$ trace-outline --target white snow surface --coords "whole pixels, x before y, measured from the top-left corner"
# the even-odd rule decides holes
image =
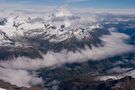
[[[111,75],[105,76],[101,76],[96,79],[98,79],[102,81],[103,80],[104,81],[110,79],[116,80],[119,79],[124,78],[126,76],[133,76],[131,77],[135,78],[135,70],[132,70],[121,74]]]
[[[0,90],[6,90],[8,89],[0,88]]]
[[[58,15],[58,13],[57,13],[50,16],[40,16],[42,17],[37,16],[33,16],[21,14],[20,15],[12,14],[5,17],[7,19],[7,23],[4,25],[0,25],[0,30],[6,34],[9,38],[12,38],[18,36],[24,36],[24,33],[29,33],[28,37],[34,37],[41,34],[46,34],[46,37],[43,38],[45,39],[49,38],[53,36],[56,36],[52,38],[50,40],[50,42],[60,42],[69,38],[73,35],[77,38],[79,39],[83,39],[85,37],[89,37],[89,32],[92,32],[95,28],[99,28],[101,27],[99,23],[98,24],[97,19],[92,17],[91,19],[90,17],[90,16],[85,18],[80,16],[80,17],[73,16],[68,14],[64,14],[61,10]],[[4,37],[0,37],[1,40]],[[67,13],[69,13],[68,10]],[[84,31],[82,30],[83,28],[84,30]],[[64,15],[61,14],[63,13]],[[1,46],[1,42],[0,44]],[[92,19],[93,18],[93,21]]]

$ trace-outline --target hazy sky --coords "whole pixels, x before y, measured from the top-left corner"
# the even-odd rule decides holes
[[[49,6],[60,6],[64,4],[67,4],[72,7],[77,7],[81,8],[79,7],[92,8],[135,8],[135,0],[0,0],[0,4],[22,4],[27,5],[25,4],[31,5],[42,6],[40,5]]]

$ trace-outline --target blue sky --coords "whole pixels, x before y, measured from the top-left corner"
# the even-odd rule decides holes
[[[76,7],[81,8],[79,7],[88,8],[135,8],[135,0],[0,0],[0,3],[13,4],[21,4],[19,3],[26,5],[26,4],[30,5],[41,6],[39,5],[50,6],[60,6],[64,4],[66,4],[72,7]]]

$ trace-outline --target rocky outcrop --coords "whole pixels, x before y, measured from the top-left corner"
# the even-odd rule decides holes
[[[11,59],[22,56],[32,58],[42,58],[42,57],[38,51],[38,50],[35,49],[31,47],[18,47],[12,48],[14,47],[5,47],[7,46],[3,47],[4,46],[0,47],[0,60],[6,60]]]
[[[59,90],[135,90],[135,79],[130,76],[127,76],[123,78],[116,80],[112,80],[112,79],[105,81],[98,81],[93,78],[95,77],[87,76],[88,77],[84,76],[86,77],[74,78],[70,79],[61,83],[60,86]]]
[[[5,25],[7,21],[8,20],[4,18],[0,18],[0,25]]]

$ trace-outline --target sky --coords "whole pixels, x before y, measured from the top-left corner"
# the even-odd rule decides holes
[[[0,4],[5,4],[9,5],[14,4],[29,5],[40,6],[60,6],[65,4],[71,7],[82,8],[119,8],[117,9],[125,8],[123,9],[127,8],[126,9],[128,8],[135,9],[135,0],[0,0]]]

